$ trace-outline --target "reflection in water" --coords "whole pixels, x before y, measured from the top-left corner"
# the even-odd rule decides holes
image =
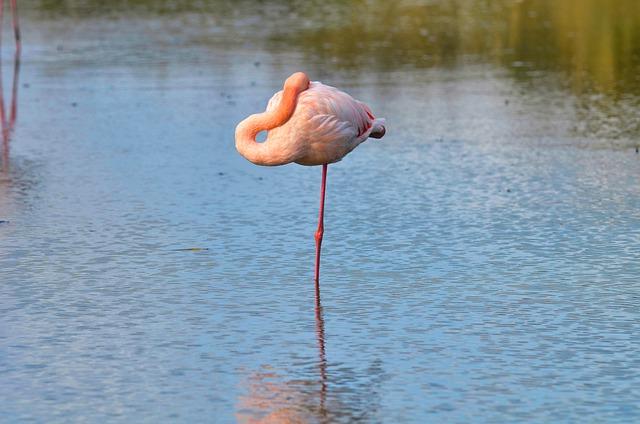
[[[530,78],[530,70],[562,71],[570,77],[570,88],[576,92],[595,89],[611,92],[634,92],[640,95],[640,80],[637,71],[640,61],[636,40],[640,37],[640,2],[629,0],[606,2],[599,0],[565,0],[558,2],[543,0],[514,0],[476,1],[437,0],[425,2],[372,0],[368,2],[331,0],[308,2],[289,0],[274,0],[258,8],[253,1],[217,0],[205,2],[195,0],[127,1],[72,0],[63,2],[41,1],[34,10],[57,17],[70,16],[79,19],[125,12],[137,15],[197,14],[212,21],[200,21],[216,32],[217,37],[197,38],[199,42],[213,43],[220,39],[219,28],[243,45],[248,37],[272,50],[297,48],[314,55],[320,55],[319,60],[337,67],[356,69],[370,68],[395,70],[411,65],[417,67],[462,65],[478,61],[505,66],[517,78]]]
[[[340,364],[334,364],[335,370],[331,378],[328,371],[329,365],[326,357],[324,321],[319,288],[316,284],[315,329],[317,348],[317,359],[311,360],[313,364],[313,371],[295,369],[283,370],[282,375],[271,366],[264,365],[261,372],[252,373],[248,378],[247,394],[242,395],[238,402],[236,416],[240,423],[321,423],[352,422],[368,422],[379,408],[379,388],[386,377],[379,360],[374,360],[366,370],[360,372],[346,368]],[[304,378],[291,378],[300,373],[304,374]],[[328,391],[330,386],[334,388],[333,392]]]
[[[20,66],[20,57],[21,49],[16,0],[11,0],[12,19],[16,44],[12,77],[12,82],[10,106],[8,118],[6,111],[3,84],[2,59],[0,54],[0,118],[2,137],[2,159],[0,163],[0,169],[4,175],[9,171],[9,163],[10,138],[15,126],[17,115],[17,103],[18,85]],[[0,34],[2,33],[4,4],[3,0],[0,0]]]
[[[313,381],[293,381],[277,383],[278,375],[274,372],[267,372],[257,373],[250,377],[249,394],[241,397],[238,408],[241,412],[237,414],[239,422],[246,423],[284,423],[329,422],[326,405],[327,389],[327,364],[325,348],[324,323],[320,298],[319,283],[315,283],[315,311],[317,344],[319,356],[317,364],[320,387],[318,391],[317,383]],[[265,366],[264,369],[272,369]],[[302,385],[303,390],[299,390]]]
[[[318,60],[346,70],[362,70],[366,68],[389,71],[405,68],[459,68],[474,64],[488,65],[504,72],[516,82],[521,95],[548,102],[550,92],[561,91],[572,93],[577,120],[571,132],[579,136],[635,143],[640,131],[638,111],[640,104],[640,54],[637,49],[637,41],[640,37],[640,2],[633,0],[606,2],[598,0],[565,0],[561,2],[530,0],[469,1],[440,0],[424,3],[407,1],[393,2],[376,1],[375,13],[366,13],[358,2],[344,2],[335,5],[337,12],[330,15],[331,21],[301,29],[298,37],[280,32],[272,37],[273,51],[296,46],[306,54],[307,61]],[[310,21],[318,21],[311,7],[299,12]]]
[[[320,392],[320,416],[325,420],[327,415],[326,410],[327,377],[327,364],[325,346],[324,322],[320,297],[320,286],[319,281],[315,280],[315,296],[316,304],[315,308],[316,320],[316,331],[319,354],[319,365],[321,389]]]
[[[455,35],[453,7],[415,18],[403,11],[410,3],[372,0],[350,14],[372,19],[362,39],[393,44],[373,53],[366,44],[355,57],[373,56],[348,68],[348,50],[336,56],[336,67],[312,51],[356,44],[348,34],[317,47],[295,37],[317,32],[316,23],[339,34],[350,4],[327,1],[331,15],[318,12],[323,2],[303,2],[315,15],[308,28],[303,18],[291,19],[285,8],[294,3],[236,1],[237,15],[216,13],[131,17],[125,6],[117,19],[83,18],[72,12],[48,21],[20,9],[30,31],[21,68],[21,121],[12,141],[10,197],[0,196],[0,230],[0,396],[5,422],[133,421],[174,422],[239,421],[324,422],[580,422],[586,415],[599,422],[640,422],[638,369],[639,295],[640,154],[621,151],[577,149],[547,122],[555,115],[574,117],[571,108],[540,94],[570,68],[532,68],[524,61],[491,61],[456,50],[454,69],[395,51],[412,45],[397,34],[420,35],[420,22],[427,22],[427,40],[439,22]],[[344,222],[332,231],[321,318],[314,321],[310,286],[295,279],[309,274],[308,211],[316,206],[316,172],[298,168],[263,169],[245,164],[232,146],[232,126],[267,97],[286,70],[302,65],[332,74],[330,80],[376,103],[394,117],[394,134],[386,143],[372,143],[337,167],[333,211]],[[530,34],[540,22],[527,14],[539,2],[482,1],[488,7],[513,4]],[[388,35],[374,27],[381,6],[398,9],[389,19],[407,21]],[[288,229],[261,251],[255,246],[281,226]],[[165,249],[205,244],[210,250],[191,254]],[[561,146],[527,143],[545,131]],[[536,37],[527,35],[521,54],[533,57]],[[40,2],[71,9],[78,0]],[[9,92],[10,55],[5,55],[6,96]],[[500,25],[497,14],[486,22],[488,34]],[[603,103],[612,104],[616,93],[599,95]],[[589,58],[594,45],[576,43]],[[288,37],[290,49],[271,54]],[[255,19],[260,14],[279,13],[273,20]],[[125,2],[144,9],[151,1]],[[465,67],[471,59],[490,65]],[[479,27],[478,18],[461,33]],[[274,187],[288,195],[273,197]],[[615,2],[602,2],[602,13]],[[521,104],[536,97],[539,105]],[[548,32],[562,34],[561,25]]]
[[[20,65],[20,51],[16,50],[14,58],[10,107],[8,117],[6,109],[2,79],[2,61],[0,57],[0,116],[2,135],[2,161],[0,169],[6,174],[9,169],[9,161],[10,139],[16,123],[17,115],[17,105],[18,85]]]
[[[14,32],[14,36],[16,45],[16,50],[19,52],[21,49],[21,36],[19,24],[18,11],[17,4],[17,0],[10,0],[10,5],[12,16],[12,23]],[[4,20],[3,19],[4,9],[4,0],[0,0],[0,21]]]
[[[181,15],[191,23],[187,29],[184,25],[166,30],[175,37],[165,42],[174,43],[178,39],[188,45],[202,45],[210,47],[235,46],[249,54],[254,49],[276,56],[282,52],[299,53],[307,67],[315,63],[324,64],[314,72],[320,80],[339,72],[361,74],[378,73],[380,84],[386,84],[396,76],[384,73],[411,70],[419,77],[425,69],[458,69],[474,65],[486,66],[485,70],[507,76],[517,84],[513,94],[533,102],[565,101],[566,93],[572,93],[570,100],[577,121],[570,128],[571,135],[634,144],[640,132],[638,109],[640,105],[640,54],[636,46],[640,35],[640,1],[565,0],[558,2],[543,0],[514,0],[476,1],[436,0],[426,2],[373,0],[367,2],[330,0],[309,2],[290,0],[273,0],[257,8],[254,1],[218,0],[203,2],[194,0],[124,1],[73,0],[62,2],[42,1],[33,8],[38,15],[87,20],[100,16],[123,15],[139,17]]]

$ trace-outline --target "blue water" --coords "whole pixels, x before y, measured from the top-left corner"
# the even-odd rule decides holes
[[[197,42],[198,27],[179,31],[180,17],[55,19],[26,13],[23,18],[25,40],[18,85],[18,116],[0,178],[0,297],[0,415],[5,422],[453,422],[632,422],[640,419],[640,159],[633,149],[571,132],[577,118],[572,95],[554,86],[523,86],[492,64],[468,64],[451,68],[335,69],[299,51],[266,51],[264,46],[238,42],[234,32],[213,43]],[[294,165],[265,169],[248,163],[234,151],[233,129],[238,120],[261,109],[291,71],[299,69],[350,92],[388,120],[387,137],[363,144],[340,163],[329,166],[320,301],[318,309],[312,278],[320,169]],[[10,43],[3,51],[4,98],[9,102],[14,60]]]

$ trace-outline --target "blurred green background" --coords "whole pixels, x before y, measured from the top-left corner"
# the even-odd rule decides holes
[[[331,1],[253,1],[239,0],[201,1],[152,1],[44,0],[26,5],[27,12],[39,19],[73,22],[110,19],[143,19],[153,16],[171,23],[161,29],[169,41],[173,36],[180,45],[226,45],[274,52],[291,51],[306,55],[311,63],[325,63],[329,70],[351,72],[379,72],[413,69],[451,69],[473,65],[488,65],[497,68],[520,83],[522,90],[566,90],[576,96],[577,116],[583,122],[574,129],[581,135],[610,140],[623,140],[632,145],[640,132],[638,109],[640,90],[640,3],[636,0],[471,0],[392,1],[374,0]]]

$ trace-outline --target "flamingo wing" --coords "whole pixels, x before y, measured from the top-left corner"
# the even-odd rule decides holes
[[[355,132],[353,136],[359,138],[371,127],[374,117],[370,110],[365,104],[354,99],[349,95],[333,87],[324,85],[318,82],[312,82],[310,88],[307,92],[303,92],[299,100],[299,106],[303,108],[313,110],[319,115],[325,114],[335,117],[335,121],[331,120],[319,119],[326,126],[333,122],[336,132],[342,132],[345,123],[351,126]]]
[[[307,138],[312,138],[314,143],[330,144],[337,143],[341,144],[356,138],[359,132],[350,121],[342,120],[337,116],[332,114],[316,114],[309,117],[304,123],[304,128],[303,132],[307,134]]]
[[[368,138],[373,128],[375,120],[370,110],[365,104],[354,99],[349,95],[333,87],[324,85],[318,82],[312,82],[307,90],[300,93],[294,114],[287,123],[280,127],[270,130],[269,138],[277,139],[283,150],[296,151],[295,156],[301,159],[298,163],[307,164],[334,163],[338,161],[362,142]],[[267,111],[277,109],[282,97],[282,92],[278,92],[270,100],[267,107]]]

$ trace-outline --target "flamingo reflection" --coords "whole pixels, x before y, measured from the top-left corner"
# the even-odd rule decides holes
[[[382,360],[374,356],[370,358],[369,365],[365,368],[355,368],[339,362],[335,368],[329,368],[326,353],[324,320],[319,288],[316,284],[315,321],[315,332],[317,347],[317,358],[311,362],[311,368],[304,364],[292,365],[290,375],[283,375],[270,366],[263,366],[261,371],[250,375],[247,382],[247,393],[240,396],[238,403],[236,416],[238,422],[247,424],[288,423],[319,423],[376,421],[376,414],[380,407],[381,392],[388,375],[384,369]]]
[[[9,166],[9,159],[10,139],[14,129],[17,117],[17,103],[18,81],[20,65],[20,55],[17,49],[14,58],[13,75],[12,80],[11,99],[8,117],[6,108],[2,80],[2,61],[0,57],[0,120],[2,136],[2,169],[4,172],[8,172]]]
[[[321,389],[320,392],[320,414],[324,421],[327,416],[326,405],[327,383],[327,363],[325,349],[324,322],[323,318],[321,301],[320,298],[320,292],[319,281],[315,280],[315,293],[316,305],[315,309],[316,323],[316,333],[319,352],[319,365]]]
[[[18,13],[17,4],[17,0],[10,0],[10,5],[12,16],[12,23],[14,32],[14,36],[16,45],[16,52],[20,52],[21,48],[21,35],[20,31]],[[3,20],[4,10],[4,0],[0,0],[0,26]]]
[[[319,380],[277,382],[279,375],[266,366],[264,372],[254,374],[251,378],[248,394],[241,397],[239,403],[238,422],[249,424],[300,424],[310,422],[329,423],[326,405],[327,389],[327,364],[325,348],[324,323],[318,283],[316,281],[316,301],[315,305],[316,337],[318,352],[317,371],[319,375]]]
[[[0,119],[2,143],[2,152],[0,166],[1,172],[7,174],[9,167],[9,158],[10,138],[15,126],[17,115],[17,104],[18,84],[20,65],[20,56],[21,48],[20,33],[16,0],[10,0],[12,15],[12,20],[16,45],[12,78],[11,101],[8,116],[6,108],[3,88],[2,59],[0,53]],[[4,0],[0,0],[0,35],[2,32],[4,14]]]

